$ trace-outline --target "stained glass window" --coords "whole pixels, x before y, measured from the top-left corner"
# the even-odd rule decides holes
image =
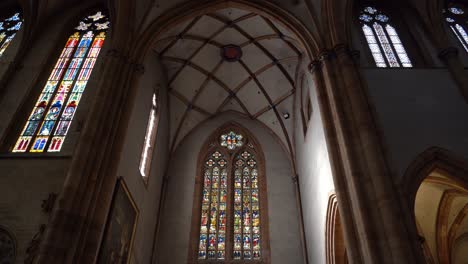
[[[450,3],[447,9],[443,11],[445,15],[445,18],[450,28],[459,41],[468,53],[468,25],[467,27],[468,19],[467,9],[466,6],[460,3]]]
[[[12,151],[14,152],[60,152],[78,106],[105,39],[109,24],[108,17],[101,12],[95,14],[84,18],[75,29],[67,41],[37,101]]]
[[[243,136],[241,135],[239,135],[232,131],[228,132],[230,133],[221,136],[221,146],[226,147],[231,150],[236,149],[234,148],[242,147],[243,145],[243,140],[242,142]]]
[[[142,154],[141,156],[139,169],[142,176],[146,181],[149,174],[152,155],[156,137],[157,113],[157,101],[156,94],[153,93],[152,100],[152,104],[146,132]]]
[[[262,238],[260,216],[261,212],[260,201],[260,188],[261,174],[253,144],[249,143],[243,135],[232,131],[219,136],[219,141],[212,147],[204,161],[202,175],[203,186],[201,193],[201,207],[199,237],[197,258],[199,262],[214,260],[222,262],[231,260],[258,261],[262,259]]]
[[[5,51],[11,43],[14,38],[16,34],[20,29],[22,25],[23,21],[22,17],[20,12],[18,12],[0,22],[0,57],[2,56]]]
[[[412,67],[411,61],[394,27],[389,23],[390,19],[389,17],[375,8],[376,7],[366,6],[361,12],[359,19],[361,23],[363,32],[377,67]]]
[[[209,156],[205,163],[204,170],[204,181],[202,193],[201,220],[199,244],[198,259],[214,259],[225,260],[226,229],[227,210],[227,195],[228,189],[227,180],[228,174],[226,157],[217,151]]]
[[[234,259],[256,260],[261,258],[260,243],[261,239],[260,232],[259,188],[258,179],[259,175],[257,167],[257,163],[254,155],[247,151],[244,151],[237,155],[235,163],[234,180],[234,251],[233,255]]]

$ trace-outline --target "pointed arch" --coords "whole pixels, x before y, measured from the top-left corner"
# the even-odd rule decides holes
[[[465,159],[455,154],[448,150],[436,146],[429,148],[417,156],[407,168],[400,184],[403,191],[407,197],[407,202],[412,205],[419,187],[423,181],[432,171],[441,170],[452,176],[455,180],[463,186],[468,184],[468,161]],[[414,209],[413,204],[411,209]]]
[[[159,35],[170,29],[172,25],[177,24],[189,18],[201,15],[211,11],[229,7],[234,7],[246,10],[250,10],[265,16],[279,22],[284,25],[300,38],[299,40],[304,47],[305,51],[311,59],[320,53],[321,45],[317,40],[302,22],[286,11],[269,1],[228,0],[215,0],[213,1],[206,1],[194,3],[190,2],[186,4],[172,9],[159,17],[146,28],[134,50],[135,54],[131,55],[138,61],[142,61],[146,54],[150,51]]]
[[[454,200],[462,198],[468,200],[468,162],[464,159],[447,150],[437,147],[431,147],[419,155],[407,169],[400,186],[402,190],[404,202],[409,209],[408,212],[410,220],[409,224],[414,227],[409,230],[415,238],[414,249],[419,248],[420,258],[424,258],[427,263],[433,263],[437,260],[442,263],[450,263],[451,255],[451,249],[455,242],[459,228],[468,211],[468,203],[457,212],[453,210]],[[449,222],[449,215],[455,212],[458,213],[454,221]],[[430,203],[430,207],[425,207],[421,207]],[[424,218],[421,218],[421,212],[424,212]],[[426,209],[431,208],[431,213]]]
[[[333,192],[329,198],[326,219],[326,236],[325,234],[326,242],[326,264],[347,264],[348,262],[344,240],[344,236],[338,206],[337,196]]]
[[[192,212],[192,226],[190,236],[188,263],[202,263],[215,260],[228,263],[232,261],[259,261],[263,263],[270,263],[270,249],[268,223],[268,208],[266,186],[265,161],[263,151],[257,139],[245,128],[234,122],[229,122],[216,129],[205,142],[198,156],[198,161],[195,184],[194,201]]]

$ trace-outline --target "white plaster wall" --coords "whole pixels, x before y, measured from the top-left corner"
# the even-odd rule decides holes
[[[325,226],[327,209],[329,196],[334,191],[334,186],[322,121],[319,108],[317,94],[314,86],[304,88],[310,89],[313,111],[313,113],[308,125],[308,129],[305,137],[300,119],[299,105],[296,103],[296,145],[297,167],[301,192],[301,197],[305,231],[309,263],[325,263]],[[308,84],[313,84],[309,74],[307,74]]]
[[[468,158],[468,104],[462,96],[450,73],[445,69],[414,69],[402,70],[366,69],[363,74],[368,83],[368,89],[372,103],[375,109],[377,121],[380,126],[389,160],[398,182],[407,168],[416,156],[430,147],[435,146],[446,149],[462,157]]]
[[[169,164],[167,197],[164,205],[157,249],[157,263],[162,264],[170,263],[175,264],[187,262],[192,216],[193,199],[198,156],[204,142],[217,128],[229,121],[234,121],[242,125],[255,135],[263,149],[265,157],[268,198],[269,222],[271,253],[271,263],[277,264],[292,263],[302,263],[302,249],[300,235],[298,211],[295,196],[294,185],[292,181],[292,168],[285,150],[280,146],[276,137],[259,122],[244,118],[232,113],[226,113],[218,116],[205,122],[189,134],[182,142],[175,152]]]
[[[159,208],[160,194],[163,176],[165,172],[168,158],[168,120],[166,82],[159,60],[155,54],[151,53],[146,59],[144,64],[145,68],[145,72],[139,81],[136,95],[121,157],[118,170],[118,176],[123,177],[135,202],[139,210],[139,214],[131,258],[133,263],[150,263],[151,259],[154,239],[155,228],[158,220],[157,215]],[[152,101],[152,96],[154,89],[159,90],[158,105],[160,112],[155,145],[151,164],[151,168],[148,180],[148,185],[146,186],[140,174],[139,169],[140,159],[143,147]]]

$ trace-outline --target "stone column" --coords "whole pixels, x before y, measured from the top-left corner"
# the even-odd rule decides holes
[[[89,111],[89,116],[78,143],[73,158],[62,192],[47,229],[39,254],[37,263],[94,263],[96,258],[109,207],[117,177],[116,173],[118,161],[123,143],[122,138],[118,136],[120,128],[125,127],[124,122],[129,120],[123,119],[126,102],[131,100],[133,96],[128,96],[129,91],[128,84],[134,70],[138,69],[137,65],[131,64],[123,53],[113,49],[103,58],[105,69],[98,85],[99,89],[93,100],[93,104]]]
[[[401,220],[402,211],[387,163],[368,100],[368,95],[358,67],[353,59],[353,54],[343,45],[338,45],[333,50],[323,52],[320,58],[321,71],[313,71],[315,79],[319,80],[317,87],[334,178],[340,212],[343,222],[346,246],[350,263],[416,263],[405,227]]]
[[[446,64],[449,71],[450,71],[458,85],[459,89],[465,100],[468,104],[468,78],[467,74],[468,72],[464,67],[458,55],[458,49],[454,47],[448,47],[443,49],[439,53],[439,58]]]

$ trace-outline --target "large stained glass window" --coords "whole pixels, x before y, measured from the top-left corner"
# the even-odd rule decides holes
[[[150,166],[156,137],[157,123],[157,98],[155,93],[153,93],[152,100],[152,104],[145,137],[144,142],[143,150],[141,156],[139,169],[142,176],[146,183],[147,181],[150,170]]]
[[[209,156],[205,163],[204,174],[204,180],[202,194],[201,219],[200,230],[199,252],[198,255],[199,259],[216,259],[225,260],[226,227],[227,191],[228,191],[227,180],[228,175],[226,158],[218,150]]]
[[[0,20],[0,57],[2,56],[5,51],[11,43],[14,38],[16,34],[20,29],[22,25],[23,21],[23,20],[19,11],[11,16],[3,20]]]
[[[445,18],[450,28],[464,48],[468,53],[468,8],[464,5],[460,3],[450,3],[445,11],[444,9]]]
[[[198,240],[197,257],[199,263],[206,261],[262,261],[262,243],[263,239],[261,223],[261,191],[260,184],[262,173],[258,166],[256,147],[243,135],[232,130],[220,134],[217,138],[216,142],[212,144],[204,161],[202,175],[201,206],[199,234]]]
[[[394,27],[390,23],[390,18],[386,15],[375,8],[371,6],[366,6],[361,12],[359,17],[362,27],[363,32],[377,67],[412,67],[411,61]]]
[[[257,163],[254,155],[247,151],[244,151],[237,155],[235,163],[234,180],[234,259],[260,259],[261,255],[260,248],[260,221],[259,198],[259,190],[258,179],[259,175],[257,167]]]
[[[75,29],[74,33],[70,36],[49,77],[13,149],[13,152],[60,152],[77,108],[106,37],[106,32],[109,27],[109,21],[106,15],[100,12],[94,14],[84,18]]]

